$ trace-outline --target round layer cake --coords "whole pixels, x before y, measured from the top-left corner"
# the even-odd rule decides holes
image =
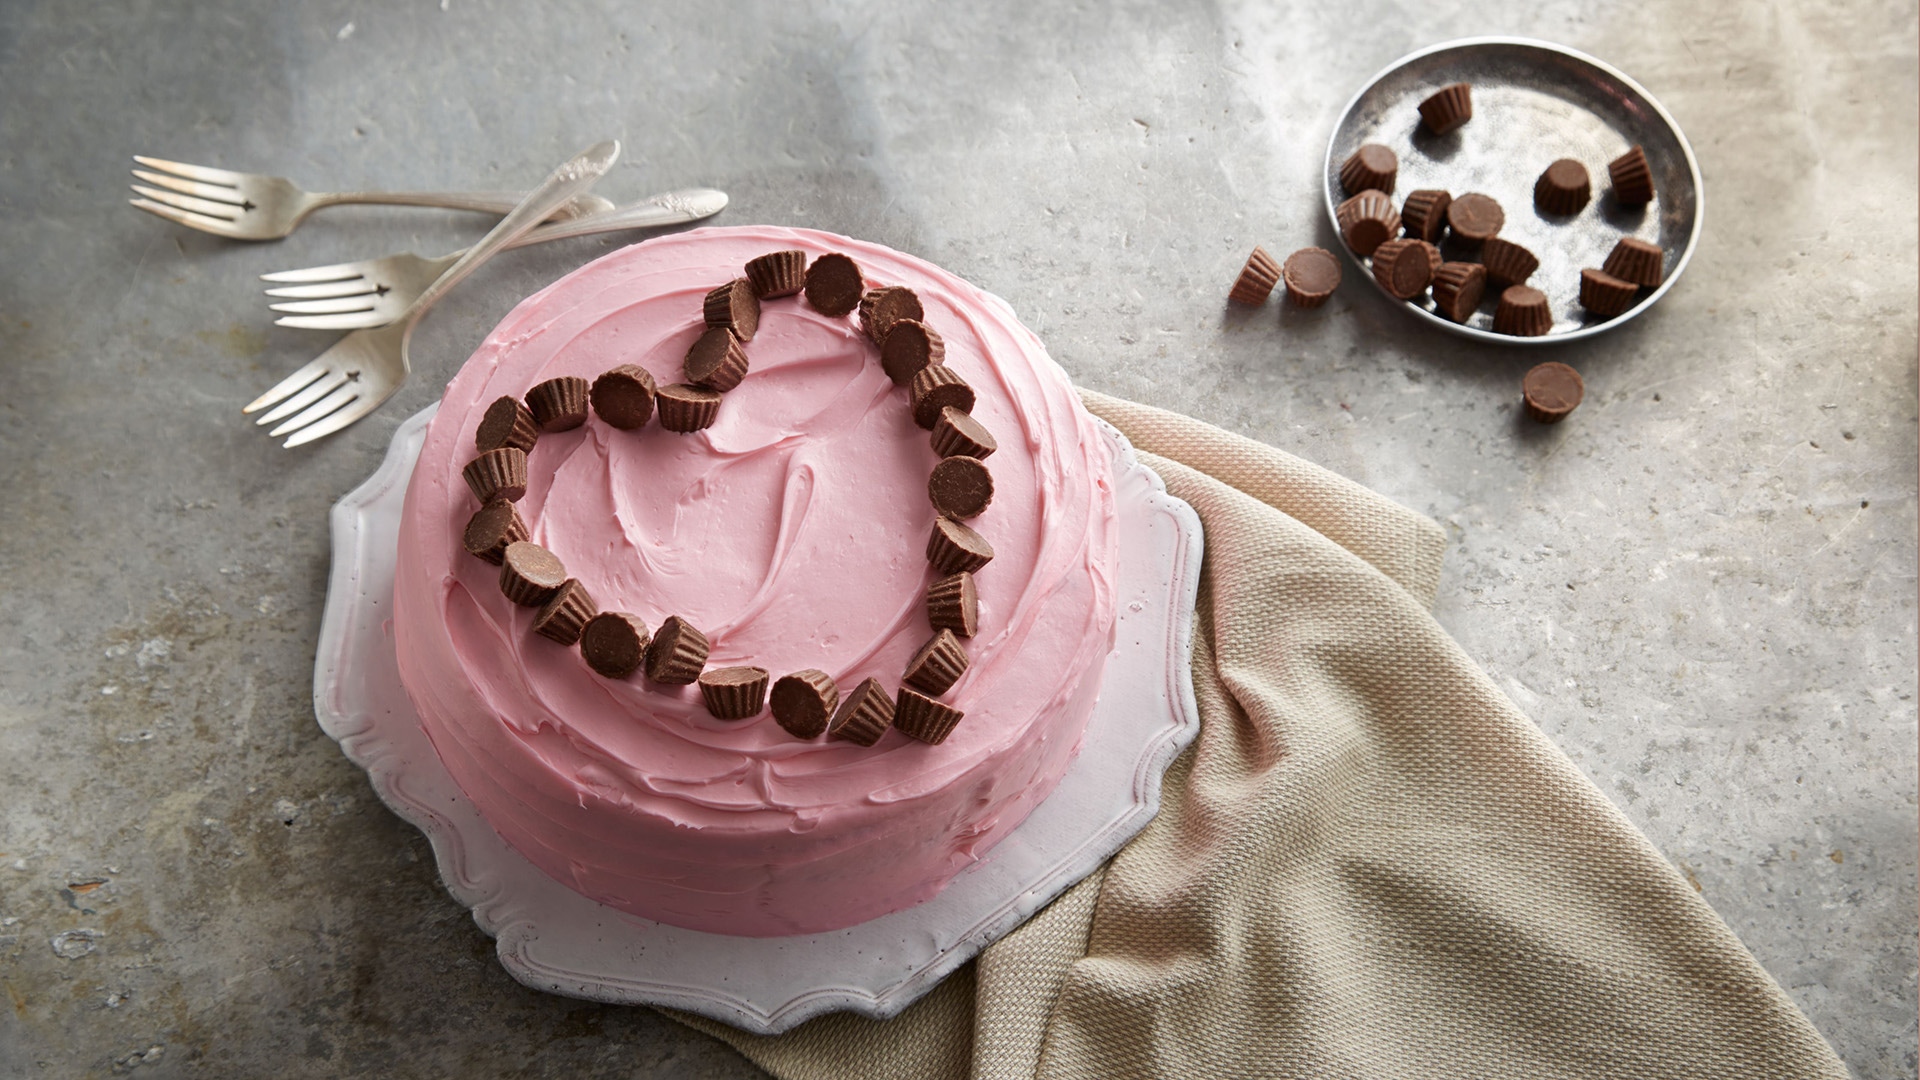
[[[804,229],[709,228],[651,240],[609,254],[524,301],[496,328],[448,386],[409,484],[400,536],[393,621],[401,677],[440,758],[489,823],[531,863],[589,898],[647,919],[727,935],[775,936],[834,930],[924,902],[1022,822],[1064,775],[1087,726],[1113,639],[1116,538],[1110,448],[1059,368],[1003,304],[948,272],[885,247]],[[965,715],[938,746],[890,729],[873,745],[791,735],[765,710],[747,720],[715,719],[696,688],[597,675],[579,651],[533,633],[534,612],[502,595],[499,568],[464,551],[462,531],[478,507],[462,476],[486,407],[550,379],[640,365],[661,385],[683,381],[683,358],[701,332],[703,294],[741,275],[746,261],[780,249],[851,256],[869,287],[908,286],[945,342],[944,362],[976,391],[972,415],[996,437],[991,505],[970,522],[996,553],[976,574],[979,618],[964,675],[939,699]],[[764,300],[745,379],[725,396],[713,426],[683,436],[653,423],[625,432],[599,420],[541,436],[529,456],[527,492],[517,503],[535,542],[558,556],[603,610],[636,613],[652,628],[677,614],[710,638],[709,669],[750,664],[780,675],[820,668],[846,693],[870,676],[894,693],[912,656],[929,637],[927,540],[936,520],[927,480],[939,457],[854,316],[828,316],[798,296]]]

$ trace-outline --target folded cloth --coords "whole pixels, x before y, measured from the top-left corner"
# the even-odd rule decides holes
[[[1430,616],[1445,536],[1434,522],[1299,458],[1176,414],[1083,391],[1088,408],[1123,431],[1169,489],[1196,509],[1206,532],[1192,665],[1203,730],[1165,777],[1160,815],[1105,866],[890,1021],[835,1014],[768,1038],[675,1012],[782,1078],[1085,1078],[1207,1076],[1344,1077],[1836,1077],[1848,1072],[1786,995],[1652,845],[1502,693]]]

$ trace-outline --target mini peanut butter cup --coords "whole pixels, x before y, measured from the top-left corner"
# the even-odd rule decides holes
[[[650,640],[648,629],[639,616],[624,612],[603,612],[589,619],[583,628],[579,641],[582,657],[595,672],[609,679],[624,679],[638,671],[644,662]]]
[[[925,314],[919,298],[911,289],[899,285],[870,290],[863,294],[859,304],[859,319],[863,330],[876,345],[882,344],[895,323],[903,319],[911,319],[924,322]]]
[[[919,426],[931,430],[936,424],[943,409],[950,407],[963,412],[970,412],[975,402],[975,395],[970,385],[949,367],[943,364],[927,366],[916,374],[909,385],[912,417]]]
[[[1372,270],[1377,281],[1392,295],[1403,300],[1410,300],[1424,292],[1431,280],[1432,268],[1421,241],[1404,239],[1383,242],[1373,253]]]
[[[729,329],[741,342],[750,341],[756,333],[760,314],[760,301],[751,283],[744,278],[740,278],[712,290],[706,294],[703,305],[703,316],[708,327],[723,327]]]
[[[833,252],[815,258],[806,271],[804,291],[809,304],[823,314],[835,317],[845,316],[858,306],[864,290],[864,283],[858,266],[851,258],[841,253]]]
[[[1281,270],[1279,264],[1262,248],[1256,245],[1230,290],[1229,301],[1257,307],[1265,303],[1280,278]]]
[[[1579,298],[1582,307],[1593,314],[1610,317],[1619,315],[1632,306],[1637,296],[1638,286],[1600,270],[1588,268],[1581,271]]]
[[[944,458],[931,471],[928,483],[929,498],[936,510],[947,516],[962,519],[974,517],[985,510],[993,498],[994,488],[991,473],[981,461],[971,457],[955,455]]]
[[[770,677],[766,669],[750,666],[735,666],[704,671],[697,679],[708,713],[717,719],[728,720],[748,719],[758,714],[764,705]]]
[[[1493,322],[1494,332],[1517,336],[1543,336],[1551,330],[1553,321],[1548,299],[1540,290],[1524,285],[1515,285],[1507,288],[1500,295]]]
[[[985,538],[961,522],[941,516],[936,522],[930,535],[926,553],[929,562],[937,572],[945,575],[964,571],[970,573],[977,572],[993,558],[993,549]]]
[[[872,747],[891,725],[895,708],[893,701],[876,678],[867,678],[840,702],[829,723],[827,733],[830,739],[847,741],[863,747]]]
[[[1623,205],[1632,206],[1641,206],[1651,201],[1655,193],[1649,165],[1642,147],[1636,144],[1626,153],[1610,162],[1608,167],[1612,193],[1615,200]]]
[[[463,468],[463,477],[477,500],[483,506],[497,499],[516,501],[524,496],[528,484],[527,455],[522,449],[509,446],[482,453]]]
[[[586,623],[597,614],[597,606],[586,588],[576,579],[568,578],[549,600],[541,607],[532,624],[535,632],[562,645],[572,646],[579,640]]]
[[[799,250],[787,250],[767,253],[745,263],[744,272],[756,295],[762,300],[794,295],[804,289],[806,274],[806,252]]]
[[[485,505],[471,517],[463,533],[463,546],[468,553],[494,565],[502,564],[506,547],[512,543],[528,540],[530,532],[512,502],[504,498],[496,498]]]
[[[939,578],[928,589],[926,600],[929,623],[936,630],[949,630],[961,637],[972,637],[978,630],[978,604],[976,584],[971,573],[959,572]]]
[[[510,446],[530,453],[537,440],[540,429],[525,405],[515,398],[504,396],[497,399],[487,408],[477,429],[475,439],[477,451],[481,453]]]
[[[1481,193],[1468,193],[1455,198],[1450,202],[1447,212],[1448,225],[1453,235],[1464,241],[1475,243],[1483,242],[1497,234],[1504,225],[1504,212],[1497,201]]]
[[[1342,276],[1340,261],[1333,253],[1319,247],[1307,247],[1290,254],[1281,269],[1289,301],[1299,308],[1314,308],[1323,304],[1339,286]]]
[[[1487,277],[1485,267],[1477,263],[1445,262],[1435,273],[1431,288],[1436,310],[1452,321],[1463,323],[1475,313],[1484,295]]]
[[[965,672],[968,666],[968,659],[964,648],[952,631],[940,628],[917,652],[910,660],[903,677],[905,683],[931,696],[939,696],[952,687]]]
[[[989,431],[968,413],[959,409],[948,406],[942,408],[932,430],[931,444],[936,453],[944,457],[960,455],[983,460],[997,450],[997,443]]]
[[[1554,423],[1563,419],[1579,405],[1584,395],[1584,383],[1576,370],[1560,362],[1545,362],[1529,370],[1523,379],[1523,403],[1528,416],[1541,423]]]
[[[1664,253],[1659,245],[1634,237],[1621,237],[1603,263],[1605,272],[1615,277],[1641,286],[1656,287],[1662,282]]]
[[[910,737],[927,744],[938,745],[948,737],[965,715],[962,711],[950,707],[909,687],[902,686],[897,695],[894,714],[894,727]]]
[[[720,393],[733,389],[744,379],[749,367],[747,356],[740,342],[728,328],[711,326],[695,340],[686,355],[683,368],[687,382],[694,386]]]
[[[1539,260],[1530,250],[1498,236],[1487,239],[1481,250],[1481,262],[1486,268],[1488,280],[1498,287],[1524,284],[1539,267]]]
[[[528,541],[518,541],[509,544],[503,552],[500,586],[504,595],[515,604],[537,608],[549,601],[569,578],[560,559],[543,547]]]
[[[718,417],[722,395],[718,392],[687,384],[670,384],[660,388],[656,399],[661,426],[667,430],[683,434],[696,432],[712,425]]]
[[[924,322],[911,318],[896,320],[887,333],[881,348],[881,366],[888,376],[897,386],[909,386],[915,375],[928,366],[942,363],[945,355],[944,339]]]
[[[1401,217],[1408,236],[1431,243],[1437,243],[1444,233],[1446,226],[1446,214],[1453,198],[1448,191],[1434,189],[1420,189],[1410,193],[1406,199],[1401,210]]]
[[[1443,135],[1455,130],[1469,121],[1473,115],[1470,84],[1464,82],[1448,85],[1424,100],[1417,107],[1425,127],[1435,135]]]
[[[539,383],[527,392],[526,405],[534,421],[542,432],[549,433],[573,429],[585,424],[589,409],[590,386],[586,379],[572,376],[562,376]]]
[[[769,701],[770,707],[776,721],[791,734],[800,739],[813,739],[826,731],[838,706],[840,697],[836,683],[830,675],[817,669],[808,669],[783,676],[773,684]]]
[[[1390,195],[1394,189],[1397,172],[1397,157],[1389,147],[1376,143],[1362,145],[1349,156],[1342,165],[1339,174],[1343,188],[1348,195],[1355,195],[1367,190],[1376,190]]]
[[[589,397],[594,412],[608,425],[621,430],[634,430],[644,426],[654,412],[657,389],[655,381],[649,372],[635,365],[622,365],[603,373],[592,384]]]
[[[1401,219],[1389,198],[1380,192],[1368,190],[1351,197],[1336,208],[1336,216],[1343,241],[1360,257],[1370,256],[1378,246],[1397,235],[1401,228]]]
[[[1555,161],[1546,168],[1537,180],[1534,189],[1535,208],[1546,214],[1561,215],[1577,214],[1591,199],[1591,181],[1585,165],[1576,159],[1564,158]]]
[[[704,667],[710,648],[709,638],[678,615],[664,619],[648,646],[644,665],[647,680],[664,685],[685,685],[695,682]]]

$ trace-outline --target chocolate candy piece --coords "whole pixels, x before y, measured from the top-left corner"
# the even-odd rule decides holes
[[[1493,325],[1494,332],[1518,336],[1543,336],[1551,330],[1553,320],[1547,297],[1540,290],[1524,285],[1513,285],[1502,291],[1496,310]]]
[[[978,605],[976,584],[971,573],[960,572],[937,579],[928,589],[926,603],[930,626],[936,629],[950,630],[960,637],[972,637],[978,630]]]
[[[903,686],[898,692],[894,715],[894,727],[916,740],[937,746],[946,739],[964,716],[963,712],[943,704],[911,688]]]
[[[748,719],[758,714],[763,707],[769,684],[769,673],[766,669],[750,666],[734,666],[706,671],[698,676],[698,684],[708,712],[717,719],[728,720]]]
[[[863,330],[876,345],[882,344],[894,324],[903,319],[924,320],[924,311],[917,295],[910,289],[898,286],[872,289],[863,295],[859,304],[860,322]]]
[[[941,575],[962,572],[976,572],[993,558],[993,549],[983,536],[960,522],[946,517],[939,517],[930,535],[926,553],[929,562]]]
[[[606,678],[621,679],[629,677],[640,668],[645,658],[650,641],[648,629],[639,616],[623,612],[605,612],[594,616],[584,626],[578,642],[583,658],[594,671]]]
[[[1354,151],[1340,167],[1340,179],[1345,192],[1351,196],[1364,191],[1373,189],[1390,195],[1394,189],[1397,171],[1397,157],[1391,149],[1381,144],[1366,144]]]
[[[950,406],[942,408],[933,428],[931,440],[932,449],[943,457],[961,455],[982,460],[997,450],[997,442],[986,428],[966,412]]]
[[[539,607],[549,601],[569,578],[560,559],[544,548],[529,541],[516,541],[508,545],[503,552],[500,588],[510,601],[522,606]]]
[[[690,347],[684,362],[684,373],[689,384],[720,393],[733,389],[743,380],[748,370],[748,358],[738,339],[726,327],[709,327]]]
[[[686,384],[670,384],[658,389],[657,402],[661,426],[670,431],[685,434],[704,429],[717,420],[722,395],[715,391]]]
[[[1474,314],[1484,295],[1487,277],[1485,267],[1476,263],[1446,262],[1435,272],[1431,290],[1437,311],[1454,322],[1463,323]]]
[[[1645,205],[1654,198],[1654,189],[1649,164],[1641,146],[1635,145],[1626,153],[1610,162],[1608,167],[1612,192],[1616,201],[1624,205],[1633,206]]]
[[[929,365],[915,375],[910,384],[911,414],[918,425],[927,429],[933,429],[943,409],[950,407],[963,412],[970,412],[975,402],[974,391],[960,376],[945,365]]]
[[[1594,314],[1611,317],[1622,313],[1632,306],[1637,296],[1638,286],[1600,270],[1592,269],[1582,269],[1579,300],[1583,308]]]
[[[829,723],[827,733],[830,739],[849,741],[864,747],[873,746],[891,725],[895,709],[893,700],[888,696],[877,679],[869,678],[862,681],[840,704]]]
[[[756,332],[760,313],[760,301],[752,285],[746,278],[738,278],[706,293],[703,304],[703,316],[708,327],[726,327],[741,341],[750,341]]]
[[[928,366],[942,363],[945,354],[944,341],[936,331],[917,319],[902,319],[895,321],[887,333],[881,348],[881,364],[888,377],[898,386],[909,386],[915,375]]]
[[[1446,214],[1453,198],[1447,191],[1434,189],[1421,189],[1410,193],[1402,207],[1401,217],[1408,236],[1432,243],[1438,243],[1446,227]]]
[[[1339,259],[1327,250],[1316,247],[1308,247],[1292,253],[1285,262],[1282,271],[1289,300],[1299,308],[1313,308],[1322,305],[1342,281],[1342,273]]]
[[[1401,227],[1401,220],[1388,196],[1376,191],[1364,191],[1342,203],[1336,209],[1336,216],[1343,239],[1354,252],[1363,257],[1370,256],[1377,247],[1398,234]]]
[[[1280,277],[1280,267],[1263,248],[1256,245],[1228,294],[1230,301],[1256,307],[1265,303]]]
[[[770,697],[770,707],[777,722],[793,736],[803,739],[813,739],[826,731],[839,703],[839,692],[831,675],[817,669],[808,669],[784,676],[773,685]]]
[[[823,314],[836,317],[843,316],[854,310],[860,302],[864,288],[861,272],[851,257],[836,252],[823,255],[815,259],[806,271],[804,291],[809,304]]]
[[[945,458],[934,467],[929,477],[928,490],[930,501],[939,512],[950,517],[963,519],[975,516],[984,511],[992,500],[994,489],[991,474],[980,460],[971,457],[955,455]]]
[[[484,505],[497,499],[516,501],[525,495],[528,481],[526,452],[518,448],[510,446],[484,452],[463,468],[463,477],[478,502]]]
[[[769,253],[748,261],[744,268],[745,274],[757,297],[763,300],[793,295],[801,291],[805,284],[806,270],[806,253],[800,250],[788,250]]]
[[[903,677],[906,684],[932,696],[944,694],[965,672],[968,666],[968,659],[964,648],[951,630],[940,629],[918,651],[909,662]]]
[[[642,427],[653,414],[657,389],[653,377],[644,369],[634,365],[622,365],[605,372],[593,382],[589,395],[593,410],[607,424],[621,430],[634,430]]]
[[[535,632],[562,645],[571,646],[579,640],[586,622],[597,614],[597,606],[584,586],[576,579],[568,578],[538,612],[532,625]]]
[[[1468,193],[1453,199],[1448,206],[1447,217],[1452,234],[1467,242],[1482,242],[1496,235],[1504,225],[1504,213],[1497,201],[1483,194]]]
[[[1541,423],[1555,423],[1564,418],[1580,404],[1584,394],[1584,382],[1576,371],[1561,362],[1545,362],[1531,369],[1523,378],[1523,399],[1525,410],[1530,417]]]
[[[1544,213],[1558,215],[1574,215],[1586,206],[1591,196],[1590,178],[1586,167],[1579,160],[1564,158],[1551,163],[1537,180],[1534,189],[1534,198],[1537,209]]]
[[[550,433],[577,428],[586,422],[589,409],[590,385],[584,378],[564,376],[544,381],[527,392],[526,403],[532,418],[542,432]]]
[[[1377,281],[1391,294],[1402,300],[1409,300],[1421,294],[1431,281],[1432,267],[1420,240],[1399,239],[1385,242],[1376,249],[1373,255],[1372,269]]]
[[[1485,241],[1481,253],[1481,262],[1485,265],[1489,280],[1497,286],[1524,284],[1539,267],[1539,260],[1532,252],[1517,244],[1496,236]]]
[[[684,685],[694,683],[704,667],[710,648],[708,637],[676,614],[663,621],[648,647],[644,664],[647,680],[664,685]]]
[[[1458,128],[1470,120],[1473,114],[1470,87],[1468,83],[1455,83],[1445,87],[1421,102],[1418,107],[1424,126],[1435,135],[1444,135]]]
[[[1663,274],[1664,252],[1658,245],[1633,237],[1622,237],[1603,263],[1605,272],[1623,280],[1647,287],[1657,287],[1661,282]]]
[[[504,498],[496,498],[485,505],[471,517],[463,533],[463,546],[468,553],[494,565],[502,564],[506,547],[512,543],[528,539],[530,532],[511,501]]]
[[[476,432],[475,441],[478,452],[482,453],[510,446],[530,453],[537,441],[539,429],[532,415],[520,401],[512,397],[504,396],[495,400],[485,412]]]

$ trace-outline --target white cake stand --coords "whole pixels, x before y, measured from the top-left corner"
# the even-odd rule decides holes
[[[479,814],[438,759],[400,683],[390,626],[396,546],[405,489],[434,410],[431,406],[402,424],[380,469],[332,510],[334,559],[316,663],[315,708],[321,727],[370,778],[383,803],[427,834],[446,887],[496,941],[499,958],[514,978],[535,989],[604,1002],[672,1006],[763,1034],[778,1033],[816,1015],[847,1009],[876,1019],[895,1015],[963,963],[1098,867],[1144,827],[1157,811],[1162,772],[1199,731],[1190,668],[1192,621],[1202,553],[1201,523],[1189,505],[1167,494],[1159,477],[1137,461],[1125,437],[1101,423],[1113,446],[1119,530],[1116,643],[1081,750],[1057,789],[1021,825],[933,899],[900,912],[831,933],[775,938],[720,936],[647,921],[598,904],[543,874],[506,844]]]

